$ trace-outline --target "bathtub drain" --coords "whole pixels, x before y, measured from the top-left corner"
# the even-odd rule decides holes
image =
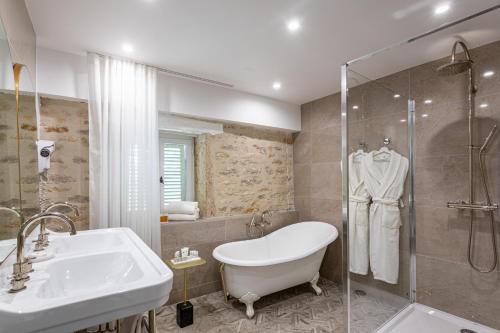
[[[476,331],[468,329],[461,329],[460,332],[463,333],[477,333]]]

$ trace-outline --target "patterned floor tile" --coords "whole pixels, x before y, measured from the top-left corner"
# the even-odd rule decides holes
[[[222,291],[192,299],[195,320],[193,325],[181,329],[176,324],[176,310],[175,305],[164,306],[158,312],[157,317],[158,333],[282,333],[330,333],[343,332],[344,322],[343,296],[341,287],[325,279],[321,279],[319,283],[324,292],[321,296],[317,296],[308,284],[298,286],[264,297],[255,304],[255,317],[250,320],[246,318],[244,305],[233,299],[225,304]],[[370,295],[361,296],[353,294],[351,301],[353,333],[369,333],[397,312],[398,308],[385,301],[381,301]]]

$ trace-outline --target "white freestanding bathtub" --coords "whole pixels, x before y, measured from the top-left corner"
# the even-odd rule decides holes
[[[301,222],[284,227],[264,237],[256,239],[226,243],[215,248],[213,252],[214,258],[223,263],[223,276],[225,288],[225,292],[246,305],[246,315],[251,319],[254,314],[253,303],[263,296],[304,283],[309,282],[318,295],[323,291],[316,285],[319,278],[319,269],[327,247],[331,243],[338,237],[338,230],[333,226],[323,222]]]

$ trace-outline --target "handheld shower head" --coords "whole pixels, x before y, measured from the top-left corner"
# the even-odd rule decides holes
[[[486,138],[483,144],[480,148],[480,154],[482,154],[486,149],[491,141],[491,140],[495,134],[497,130],[497,125],[494,125]]]

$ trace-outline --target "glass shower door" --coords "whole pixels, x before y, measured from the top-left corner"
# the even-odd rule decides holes
[[[345,81],[345,89],[343,117],[346,132],[343,161],[344,179],[344,211],[348,210],[348,217],[344,216],[344,228],[349,231],[345,238],[346,247],[343,251],[347,258],[345,277],[348,282],[345,292],[348,299],[348,320],[350,332],[363,333],[372,332],[412,302],[411,280],[410,209],[410,172],[409,125],[413,123],[408,109],[409,103],[408,89],[409,71],[402,71],[380,79],[369,79],[370,72],[364,70],[371,65],[363,61],[360,65],[354,64],[344,69]]]

